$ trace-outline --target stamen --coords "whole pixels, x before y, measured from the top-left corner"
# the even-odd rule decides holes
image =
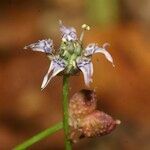
[[[80,41],[82,41],[84,36],[84,33],[87,29],[89,31],[90,30],[90,26],[86,25],[88,24],[84,24],[81,26],[83,30],[82,31],[80,37]]]

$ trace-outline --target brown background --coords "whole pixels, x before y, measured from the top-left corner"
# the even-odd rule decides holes
[[[48,59],[41,53],[35,53],[29,50],[23,50],[23,47],[40,39],[51,38],[55,41],[55,48],[59,48],[60,39],[60,35],[58,27],[58,20],[61,19],[67,25],[75,26],[79,34],[81,31],[81,24],[86,23],[91,26],[91,30],[87,32],[84,41],[85,45],[91,42],[97,42],[101,45],[108,41],[111,45],[109,51],[113,56],[116,67],[114,69],[111,65],[102,55],[98,54],[93,56],[94,70],[93,83],[90,88],[96,90],[98,97],[98,103],[99,109],[101,109],[122,121],[122,123],[112,134],[102,137],[81,140],[78,144],[74,145],[74,149],[91,150],[150,150],[150,100],[149,96],[150,82],[150,54],[149,50],[150,34],[149,30],[150,22],[150,0],[144,0],[78,0],[74,1],[66,0],[32,0],[28,1],[18,0],[1,0],[0,9],[0,150],[11,150],[15,145],[20,143],[36,133],[54,124],[62,119],[62,107],[61,94],[62,78],[58,77],[54,78],[44,91],[40,92],[40,85],[49,65]],[[63,143],[63,131],[32,146],[30,150],[61,150],[64,148]],[[85,87],[82,74],[70,78],[70,96],[75,92]]]

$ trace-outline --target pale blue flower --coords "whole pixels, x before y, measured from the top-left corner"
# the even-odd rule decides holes
[[[72,75],[80,71],[82,71],[84,78],[85,83],[88,87],[91,82],[92,82],[93,70],[93,65],[91,60],[91,56],[96,53],[100,53],[104,54],[107,60],[111,62],[114,67],[113,60],[110,54],[106,49],[108,45],[107,43],[103,44],[103,46],[99,48],[98,44],[94,43],[90,43],[86,48],[83,48],[82,41],[84,35],[84,31],[90,29],[90,27],[86,25],[82,25],[83,31],[81,34],[80,38],[78,40],[75,28],[71,27],[67,27],[63,25],[61,21],[59,21],[60,27],[61,37],[62,39],[60,47],[58,52],[57,53],[54,51],[53,42],[51,39],[40,40],[37,42],[24,47],[26,48],[24,49],[30,48],[34,51],[38,51],[46,53],[48,57],[51,61],[48,71],[45,76],[42,83],[41,89],[44,89],[50,81],[51,79],[57,75],[62,72],[65,74]]]

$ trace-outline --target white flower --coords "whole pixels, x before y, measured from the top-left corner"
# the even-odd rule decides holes
[[[85,48],[83,48],[82,44],[82,40],[84,35],[84,31],[88,30],[91,28],[89,26],[84,24],[83,27],[82,25],[83,30],[79,39],[77,37],[75,28],[71,27],[66,27],[61,23],[63,22],[59,21],[62,40],[59,50],[56,54],[54,54],[53,41],[50,39],[39,40],[38,42],[25,46],[25,49],[30,48],[34,51],[38,51],[46,53],[48,57],[51,61],[48,71],[45,76],[42,83],[41,88],[42,89],[44,89],[50,81],[50,80],[61,72],[65,74],[71,75],[76,73],[80,70],[83,73],[84,79],[86,86],[89,86],[92,81],[93,71],[93,65],[91,60],[91,56],[96,53],[100,53],[104,54],[107,60],[111,62],[114,67],[113,60],[110,54],[106,49],[108,45],[107,43],[106,43],[102,45],[104,46],[100,47],[95,43],[91,43]]]

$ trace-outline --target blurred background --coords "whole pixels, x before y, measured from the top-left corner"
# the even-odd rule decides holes
[[[53,39],[57,50],[61,39],[58,26],[58,20],[62,19],[65,25],[74,26],[80,35],[81,29],[81,25],[85,23],[91,26],[91,30],[87,32],[83,42],[86,45],[91,42],[96,42],[101,45],[106,42],[110,43],[109,51],[113,56],[115,64],[115,68],[105,59],[103,55],[97,54],[93,56],[94,70],[93,83],[90,88],[96,90],[98,97],[98,108],[121,120],[122,124],[114,131],[109,135],[104,136],[91,139],[82,139],[79,143],[74,145],[74,150],[150,150],[150,100],[149,96],[150,82],[150,29],[150,0],[78,0],[74,1],[66,0],[32,0],[28,1],[20,0],[1,0],[0,7],[0,150],[11,150],[15,145],[19,144],[36,133],[54,124],[62,119],[62,105],[61,94],[62,78],[58,77],[54,78],[44,91],[40,90],[41,83],[49,65],[49,61],[45,55],[37,52],[33,52],[29,50],[23,50],[23,47],[40,39],[49,38]],[[63,132],[61,131],[56,134],[34,145],[28,149],[35,150],[64,150],[63,139]],[[85,87],[82,74],[70,78],[70,97],[77,91]]]

